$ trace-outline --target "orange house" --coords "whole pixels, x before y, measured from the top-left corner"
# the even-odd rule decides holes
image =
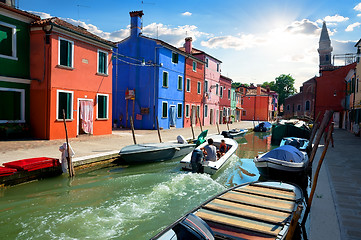
[[[37,21],[31,24],[30,43],[30,73],[32,81],[30,89],[30,123],[33,136],[42,139],[56,139],[65,138],[65,133],[63,120],[64,116],[67,124],[68,136],[72,138],[82,134],[91,134],[96,135],[111,134],[112,130],[112,95],[112,50],[115,45],[111,42],[90,33],[84,28],[78,27],[57,18],[51,18]]]
[[[259,85],[256,87],[252,86],[247,88],[243,87],[242,102],[242,120],[266,121],[273,120],[274,116],[275,109],[277,108],[277,103],[276,99],[278,95],[274,91],[270,91],[267,89],[263,88]]]

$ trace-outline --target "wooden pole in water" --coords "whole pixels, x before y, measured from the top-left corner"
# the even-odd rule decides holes
[[[309,144],[307,148],[308,151],[306,152],[310,152],[312,149],[312,144],[315,136],[320,124],[317,121],[319,117],[321,112],[318,112],[318,113],[313,125],[312,130],[309,141]]]
[[[317,182],[320,170],[321,167],[326,153],[328,148],[329,143],[332,136],[333,128],[333,123],[332,123],[328,132],[327,138],[325,144],[325,146],[322,154],[318,163],[317,169],[316,169],[311,190],[310,195],[308,199],[306,210],[302,221],[302,225],[304,225],[309,214],[313,198],[317,184]]]
[[[294,233],[295,230],[297,226],[298,221],[301,215],[303,208],[302,204],[298,205],[296,210],[293,215],[292,219],[289,226],[288,232],[286,236],[285,240],[292,240]]]
[[[229,131],[229,126],[228,121],[226,121],[227,128]]]
[[[69,177],[73,177],[75,174],[75,172],[73,166],[71,157],[69,144],[68,137],[66,122],[65,117],[65,111],[63,108],[63,119],[65,130],[66,137],[67,153],[67,159],[68,169]]]
[[[218,131],[218,134],[220,134],[220,131],[218,122],[216,122],[217,127]]]
[[[133,139],[134,144],[137,144],[135,136],[134,125],[132,116],[130,116],[130,121],[132,133]]]
[[[316,153],[317,152],[318,146],[323,134],[324,134],[324,131],[330,120],[332,116],[333,112],[332,110],[326,110],[326,111],[323,118],[322,122],[318,131],[317,136],[315,140],[315,143],[312,149],[309,161],[309,165],[311,166]]]
[[[193,127],[193,123],[192,118],[193,120],[192,116],[193,118],[192,113],[190,117],[191,128],[193,139],[195,139],[195,136]]]
[[[159,124],[158,119],[158,115],[156,118],[157,126],[157,130],[160,143],[162,143],[162,139],[161,138]]]
[[[198,117],[199,124],[200,126],[201,132],[203,132],[202,124],[199,116]]]

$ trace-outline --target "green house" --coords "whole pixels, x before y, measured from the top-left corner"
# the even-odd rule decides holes
[[[29,114],[30,77],[30,23],[36,20],[40,20],[39,17],[30,13],[17,9],[10,3],[12,1],[5,1],[8,3],[3,3],[0,0],[0,124],[13,123],[27,123],[29,119]]]

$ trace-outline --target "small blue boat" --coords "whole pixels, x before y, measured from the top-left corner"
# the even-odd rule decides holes
[[[226,131],[222,131],[221,135],[222,135],[226,138],[231,138],[233,139],[242,137],[249,131],[246,129],[233,129]]]
[[[284,137],[281,142],[280,145],[281,146],[286,145],[290,145],[295,147],[301,151],[306,151],[309,143],[309,140],[305,139],[306,138],[290,137]]]
[[[254,126],[254,132],[266,132],[271,130],[272,126],[272,124],[268,122],[263,122],[259,123],[255,128]]]

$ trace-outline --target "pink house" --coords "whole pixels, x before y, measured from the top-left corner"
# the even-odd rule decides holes
[[[221,61],[215,58],[200,50],[193,48],[192,54],[197,58],[205,62],[205,70],[204,91],[204,95],[202,104],[204,109],[203,120],[203,125],[210,125],[214,124],[219,121],[220,117],[219,109],[220,93],[220,85],[221,65]]]
[[[219,96],[220,98],[219,102],[220,118],[219,122],[221,123],[225,123],[233,120],[235,119],[231,119],[231,89],[232,79],[229,78],[222,75],[220,77],[220,92]]]

